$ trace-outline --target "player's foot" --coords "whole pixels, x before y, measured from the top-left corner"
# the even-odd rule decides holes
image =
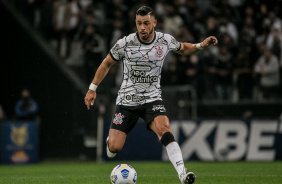
[[[109,137],[107,137],[106,141],[107,147],[106,145],[107,156],[110,158],[114,158],[115,157],[117,153],[113,153],[109,150],[108,143]]]
[[[180,178],[181,184],[194,184],[196,180],[196,177],[194,173],[193,172],[189,172],[185,174],[182,175],[184,176],[180,176]]]

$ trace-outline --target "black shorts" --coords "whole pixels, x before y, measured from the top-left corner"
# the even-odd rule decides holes
[[[116,108],[110,128],[119,130],[127,134],[131,131],[136,124],[140,116],[144,120],[147,125],[148,130],[152,130],[150,128],[150,124],[154,119],[156,117],[160,115],[167,115],[166,110],[163,104],[163,101],[160,100],[152,102],[136,106],[119,106],[121,105],[116,106]]]

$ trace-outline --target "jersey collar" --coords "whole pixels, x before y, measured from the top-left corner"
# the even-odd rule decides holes
[[[149,45],[155,41],[156,37],[156,33],[154,30],[154,36],[151,42],[145,42],[141,41],[141,40],[139,37],[138,32],[136,32],[137,37],[140,43],[141,42],[142,44]]]

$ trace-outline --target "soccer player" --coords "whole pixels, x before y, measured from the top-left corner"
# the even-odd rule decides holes
[[[187,43],[179,43],[175,38],[168,34],[154,31],[157,21],[155,18],[155,14],[152,8],[146,6],[142,6],[137,10],[135,22],[137,28],[137,32],[124,37],[118,41],[112,48],[97,70],[94,78],[85,97],[85,103],[88,109],[93,105],[96,98],[96,89],[108,72],[112,65],[119,61],[123,61],[123,81],[119,90],[116,102],[116,108],[114,117],[112,121],[107,140],[107,153],[108,157],[113,158],[123,147],[128,133],[130,132],[137,122],[139,117],[143,118],[147,124],[147,128],[155,132],[159,139],[166,149],[170,160],[177,172],[180,180],[182,184],[191,184],[195,182],[195,176],[193,172],[186,173],[181,150],[179,146],[171,132],[170,125],[162,99],[161,94],[161,88],[160,84],[162,65],[167,54],[170,50],[182,55],[191,55],[211,45],[216,45],[218,41],[214,36],[210,36],[200,43],[195,44]]]

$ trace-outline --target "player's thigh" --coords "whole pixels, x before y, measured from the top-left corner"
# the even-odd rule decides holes
[[[143,117],[147,125],[147,127],[148,129],[153,131],[157,134],[159,138],[165,133],[169,131],[170,131],[169,119],[168,119],[165,107],[164,106],[163,101],[159,100],[144,105],[145,111],[145,113]]]

